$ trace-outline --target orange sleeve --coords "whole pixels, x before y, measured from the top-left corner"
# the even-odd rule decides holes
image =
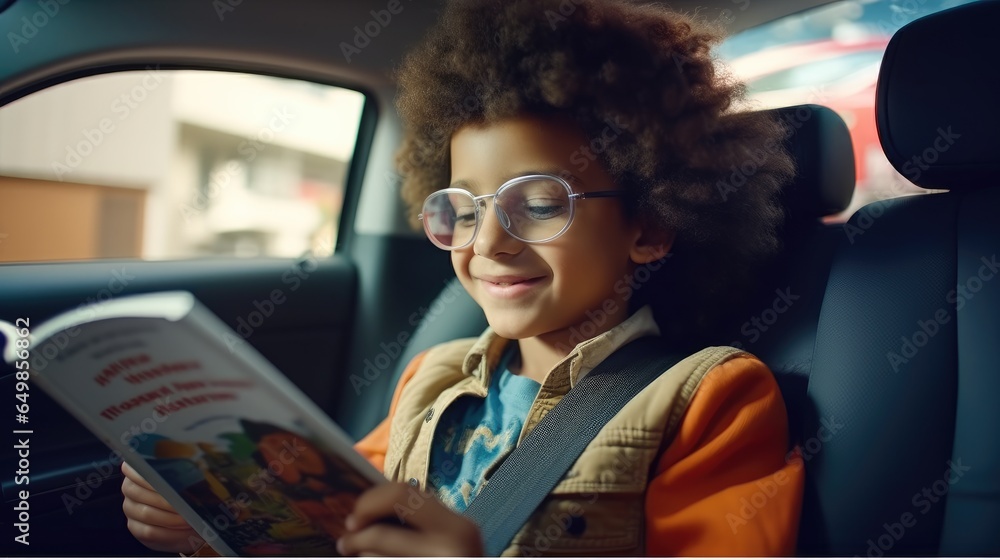
[[[387,450],[391,423],[403,388],[419,368],[426,354],[426,350],[413,358],[404,371],[395,390],[387,417],[381,422],[367,435],[356,443],[354,447],[356,451],[364,457],[382,473],[384,469],[384,462]]]
[[[646,497],[646,554],[652,556],[792,556],[795,550],[805,473],[798,449],[787,452],[787,420],[785,407],[776,382],[766,365],[755,358],[737,357],[716,366],[705,376],[692,399],[674,439],[658,460]]]

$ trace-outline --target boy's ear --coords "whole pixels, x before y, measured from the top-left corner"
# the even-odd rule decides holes
[[[665,230],[658,230],[654,231],[646,230],[642,230],[634,243],[630,252],[630,259],[637,264],[645,264],[662,259],[667,256],[672,245],[676,237],[676,232]]]

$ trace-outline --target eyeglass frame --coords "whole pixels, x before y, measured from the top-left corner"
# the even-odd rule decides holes
[[[467,195],[471,197],[476,209],[476,226],[469,240],[461,246],[448,247],[438,242],[435,237],[429,230],[428,222],[423,219],[424,215],[423,210],[417,217],[423,224],[426,237],[437,247],[444,250],[452,251],[466,248],[474,243],[485,219],[480,213],[480,209],[485,208],[485,199],[494,199],[493,208],[499,222],[504,231],[513,238],[525,243],[537,244],[551,242],[565,233],[572,223],[575,215],[575,201],[591,198],[608,198],[626,196],[626,192],[622,190],[613,190],[582,192],[575,192],[569,182],[560,176],[549,174],[531,174],[513,178],[503,183],[495,193],[477,196],[468,190],[456,187],[451,187],[439,190],[429,195],[425,200],[422,208],[426,208],[427,202],[433,196],[450,193],[458,193]],[[519,184],[535,180],[553,180],[563,186],[568,193],[569,205],[569,215],[562,229],[550,237],[540,240],[527,240],[513,233],[504,225],[505,219],[509,225],[510,220],[495,202],[495,198],[506,190]]]

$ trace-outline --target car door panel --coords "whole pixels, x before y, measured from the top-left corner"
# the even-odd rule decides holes
[[[98,305],[112,297],[166,290],[188,290],[284,373],[325,411],[330,412],[351,338],[357,280],[355,266],[348,259],[336,256],[322,259],[199,260],[168,262],[115,261],[6,265],[0,274],[0,316],[7,321],[28,317],[33,327],[59,312],[80,306]],[[29,401],[30,455],[29,485],[14,485],[15,469],[7,469],[2,476],[3,496],[10,523],[15,522],[18,491],[27,488],[30,493],[30,546],[14,551],[16,555],[145,554],[150,553],[128,534],[122,508],[120,464],[115,454],[41,391],[31,385]],[[4,465],[19,464],[13,440],[3,449]],[[14,374],[9,368],[3,371],[3,388],[14,394]]]

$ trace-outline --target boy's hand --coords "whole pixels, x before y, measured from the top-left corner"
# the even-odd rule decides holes
[[[124,496],[123,510],[128,520],[128,530],[146,547],[159,551],[190,554],[196,550],[203,541],[193,528],[149,484],[142,476],[126,463],[122,463],[122,471],[125,477],[122,484],[122,492]]]
[[[353,513],[347,520],[348,532],[338,540],[338,551],[344,555],[428,556],[483,556],[483,544],[478,526],[467,518],[452,511],[434,496],[402,483],[387,483],[371,488],[359,497]]]

